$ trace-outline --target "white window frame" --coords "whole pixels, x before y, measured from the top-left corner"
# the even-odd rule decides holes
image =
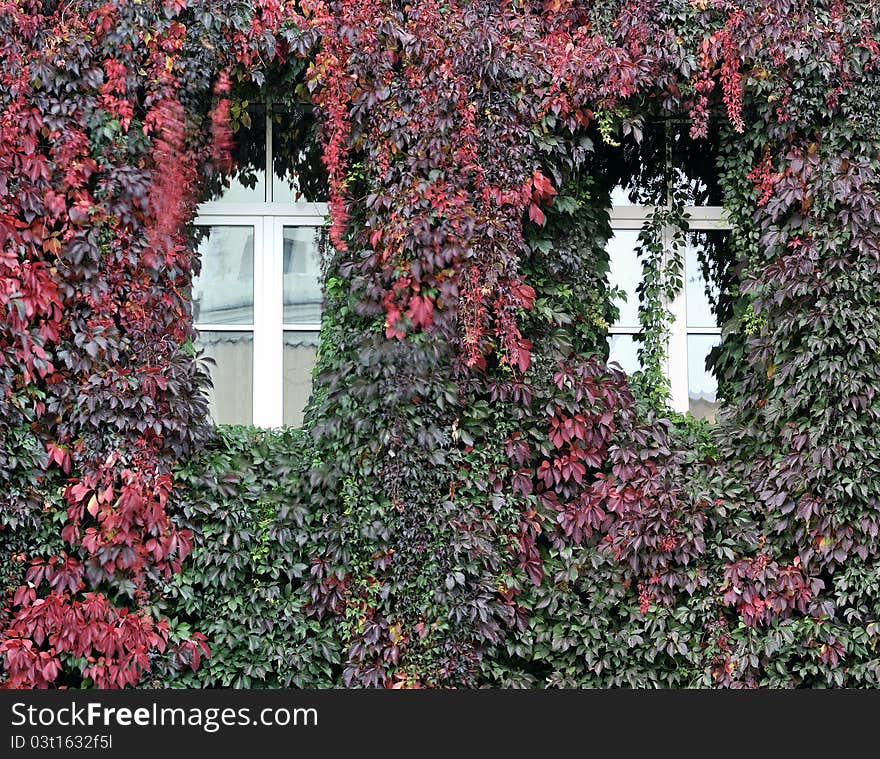
[[[670,387],[670,405],[676,411],[684,413],[690,408],[687,357],[688,335],[701,334],[721,336],[721,327],[701,328],[687,327],[686,280],[689,272],[685,271],[683,285],[672,301],[664,299],[664,305],[672,314],[669,337],[665,348],[663,365]],[[686,206],[684,210],[688,218],[689,231],[729,230],[730,226],[722,206]],[[611,230],[641,230],[657,208],[653,206],[627,205],[614,205],[610,211]],[[638,335],[641,329],[614,325],[609,330],[609,335]],[[666,228],[663,233],[664,250],[668,250],[673,230]]]
[[[283,424],[283,340],[285,331],[320,332],[320,325],[309,323],[284,323],[283,315],[283,228],[292,226],[323,227],[329,209],[325,203],[233,203],[213,202],[203,204],[194,222],[196,226],[245,226],[254,228],[254,313],[252,326],[201,322],[195,325],[201,331],[244,331],[253,333],[253,373],[252,423],[258,427],[275,428]],[[687,357],[688,334],[720,335],[721,327],[707,328],[687,327],[686,283],[673,300],[664,302],[673,316],[664,358],[664,370],[670,384],[670,404],[675,411],[686,412],[689,408],[688,366]],[[653,211],[653,207],[620,205],[611,208],[611,230],[641,230]],[[731,229],[720,206],[688,206],[690,231]],[[613,325],[608,335],[639,335],[639,327]],[[664,244],[670,239],[671,230],[664,230]]]
[[[265,197],[263,202],[237,202],[215,201],[200,204],[193,225],[198,226],[248,226],[254,229],[253,293],[254,305],[253,326],[198,322],[195,326],[200,331],[248,331],[253,333],[253,374],[252,425],[265,428],[277,428],[283,424],[283,340],[285,331],[318,332],[321,325],[283,323],[283,227],[324,227],[329,210],[326,202],[276,202],[272,201],[273,183],[271,112],[267,109],[265,116],[266,165]]]
[[[267,108],[264,117],[266,153],[264,201],[260,202],[207,202],[199,206],[194,224],[200,226],[251,226],[254,230],[254,313],[252,326],[204,323],[195,324],[200,331],[250,331],[253,335],[253,378],[252,423],[256,426],[273,429],[283,424],[283,344],[285,331],[318,332],[321,325],[288,323],[283,322],[283,229],[287,226],[323,227],[329,212],[328,203],[308,202],[273,202],[274,183],[271,109]],[[689,328],[687,324],[686,280],[674,299],[663,303],[673,315],[664,357],[664,370],[670,384],[670,404],[675,411],[686,412],[689,408],[687,345],[689,334],[720,335],[720,328]],[[652,205],[612,205],[610,216],[612,230],[641,230],[655,209]],[[721,206],[686,206],[690,231],[731,229]],[[640,328],[614,325],[609,330],[609,335],[639,335]],[[672,230],[668,228],[663,231],[664,247],[667,251]]]
[[[325,222],[326,205],[317,203],[289,204],[232,204],[214,203],[203,205],[193,223],[197,226],[229,226],[250,227],[254,229],[253,293],[254,309],[252,326],[203,322],[196,323],[198,331],[250,331],[253,335],[253,379],[252,422],[255,426],[273,428],[281,426],[283,422],[283,331],[319,332],[320,324],[293,324],[283,322],[283,228],[292,226],[321,227]],[[274,213],[255,214],[261,210]]]

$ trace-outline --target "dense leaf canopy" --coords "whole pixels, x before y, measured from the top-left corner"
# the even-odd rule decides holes
[[[393,1],[169,0],[0,1],[0,534],[8,597],[0,612],[6,686],[135,685],[147,674],[191,684],[429,686],[464,685],[877,685],[878,553],[880,231],[879,3],[820,0]],[[188,287],[198,266],[190,226],[197,203],[233,170],[232,105],[245,89],[310,103],[318,115],[331,212],[320,357],[305,439],[212,429],[206,419],[206,369],[195,359]],[[695,425],[668,412],[662,399],[607,365],[609,197],[613,183],[639,166],[608,149],[619,139],[634,154],[649,120],[686,119],[696,155],[707,137],[718,143],[717,178],[733,231],[709,266],[723,285],[724,342],[713,358],[726,403],[716,426]],[[270,667],[254,667],[242,642],[251,619],[262,625]],[[662,318],[645,341],[662,339]]]

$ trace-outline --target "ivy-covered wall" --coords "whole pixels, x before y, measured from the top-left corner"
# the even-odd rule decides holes
[[[299,686],[869,686],[878,684],[878,424],[878,134],[880,4],[811,0],[611,0],[595,3],[312,1],[82,3],[0,2],[0,434],[3,677],[6,687],[168,685]],[[188,226],[197,203],[232,171],[235,93],[268,86],[311,103],[318,114],[331,203],[325,312],[314,392],[304,432],[212,429],[206,422],[205,367],[195,359],[188,290],[197,262]],[[719,119],[717,176],[733,231],[706,266],[723,288],[724,341],[712,359],[726,403],[712,427],[668,412],[657,361],[665,327],[658,296],[679,286],[675,260],[658,262],[652,229],[683,224],[680,201],[658,213],[644,235],[644,375],[630,379],[607,364],[609,193],[619,174],[639,167],[610,158],[615,141],[634,149],[649,118],[687,118],[697,154],[711,118]]]

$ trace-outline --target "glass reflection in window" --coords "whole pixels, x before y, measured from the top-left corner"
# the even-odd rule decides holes
[[[717,382],[712,372],[706,368],[706,360],[711,349],[720,343],[720,336],[713,334],[703,335],[687,335],[688,384],[689,410],[696,418],[706,418],[713,422],[718,409],[717,394]]]
[[[210,417],[217,424],[251,424],[253,420],[253,333],[244,331],[205,331],[200,334],[196,342],[197,346],[203,348],[205,357],[212,358],[216,364],[209,366],[213,387],[208,393]]]
[[[638,344],[634,335],[628,334],[612,334],[608,336],[609,348],[609,353],[608,364],[615,363],[627,374],[631,374],[637,371],[641,368],[638,356]]]
[[[303,413],[312,392],[312,371],[315,364],[319,335],[318,331],[285,331],[283,347],[283,370],[284,378],[283,401],[283,424],[298,427],[303,424]]]
[[[236,324],[249,325],[253,323],[254,305],[254,231],[252,226],[212,226],[198,228],[201,237],[198,247],[201,264],[201,271],[192,284],[193,316],[195,323],[214,324]]]
[[[635,328],[639,326],[637,288],[642,276],[642,268],[636,252],[639,230],[616,229],[608,244],[608,249],[610,262],[609,283],[623,292],[626,296],[615,298],[613,302],[619,309],[619,316],[615,324],[619,326]]]
[[[290,324],[320,324],[322,297],[320,282],[320,257],[316,237],[316,229],[312,227],[285,226],[283,232],[283,292],[284,322]]]
[[[718,327],[717,320],[712,308],[712,303],[717,301],[719,292],[717,286],[713,283],[708,287],[698,255],[702,250],[706,233],[695,233],[688,236],[684,259],[685,273],[685,290],[687,321],[687,327],[692,328],[702,329]]]

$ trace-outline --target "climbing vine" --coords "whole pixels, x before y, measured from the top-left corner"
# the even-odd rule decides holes
[[[640,373],[646,394],[653,404],[662,408],[669,399],[669,386],[665,366],[669,350],[669,339],[673,316],[669,306],[682,289],[684,278],[683,249],[688,235],[688,219],[680,199],[676,205],[652,211],[639,234],[638,254],[642,263],[642,276],[637,291],[639,298],[638,316],[641,327],[639,351]]]
[[[877,469],[878,252],[878,4],[819,0],[610,0],[585,6],[557,2],[280,0],[62,3],[8,0],[0,5],[0,397],[3,570],[9,592],[0,613],[5,686],[136,686],[147,674],[194,683],[346,684],[389,687],[503,685],[876,685],[878,488],[864,473]],[[234,132],[248,100],[275,87],[280,98],[314,106],[330,204],[322,343],[308,419],[309,447],[278,436],[287,469],[261,499],[241,469],[266,466],[266,439],[254,433],[253,448],[206,423],[206,367],[194,356],[189,284],[199,267],[191,227],[197,204],[243,167]],[[609,193],[656,143],[649,120],[686,121],[689,140],[711,139],[714,120],[721,119],[717,173],[733,230],[709,267],[723,285],[724,342],[712,358],[727,404],[716,428],[672,423],[663,412],[659,365],[668,318],[663,305],[680,287],[684,200],[668,187],[642,238],[643,387],[607,365]],[[235,672],[242,655],[193,596],[195,586],[225,601],[245,579],[259,589],[245,613],[270,627],[272,603],[283,610],[302,646],[272,631],[274,671]],[[212,504],[238,496],[259,537],[245,556],[222,557]],[[284,667],[288,654],[304,664],[309,680]],[[214,645],[226,658],[198,674]]]

